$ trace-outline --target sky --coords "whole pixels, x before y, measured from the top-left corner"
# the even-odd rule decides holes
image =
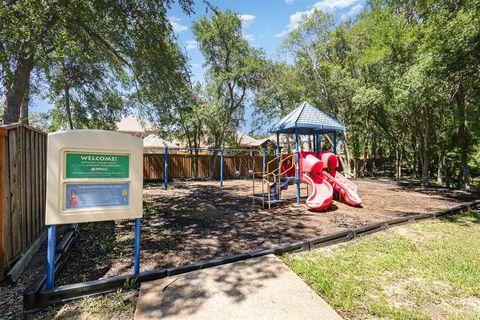
[[[263,49],[267,57],[277,60],[287,59],[279,53],[279,48],[289,31],[297,27],[302,14],[309,14],[315,9],[333,13],[337,22],[355,17],[365,6],[365,0],[241,0],[209,0],[213,5],[222,10],[228,9],[240,15],[242,22],[242,30],[243,36],[253,46]],[[205,70],[204,61],[196,43],[192,30],[193,21],[210,12],[206,13],[207,7],[202,0],[195,2],[194,9],[195,13],[190,16],[186,15],[177,5],[173,6],[168,13],[169,20],[177,36],[181,49],[187,53],[194,80],[203,82]],[[45,112],[53,107],[47,100],[37,98],[33,100],[32,112]],[[247,105],[245,117],[246,123],[243,129],[246,132],[250,131],[252,120],[252,107]]]

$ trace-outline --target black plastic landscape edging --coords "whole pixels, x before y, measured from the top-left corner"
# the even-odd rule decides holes
[[[332,233],[289,244],[250,253],[245,253],[211,259],[177,267],[141,272],[137,276],[133,275],[117,276],[103,279],[58,286],[51,290],[45,290],[45,276],[39,276],[24,292],[24,314],[36,313],[50,305],[58,304],[88,296],[94,296],[123,289],[135,287],[141,283],[212,267],[245,260],[270,254],[280,255],[288,252],[308,250],[318,247],[323,247],[352,240],[358,237],[378,232],[393,226],[415,221],[455,214],[480,207],[480,199],[447,209],[431,213],[396,218],[352,229]],[[59,252],[56,262],[56,270],[60,269],[65,262],[66,253],[72,241],[65,240],[64,247],[58,246],[65,251]],[[71,238],[73,238],[76,231],[72,231]]]
[[[78,224],[73,224],[68,226],[67,232],[65,233],[60,241],[56,247],[55,274],[58,274],[65,264],[67,259],[69,255],[69,250],[72,245],[76,239],[78,235]],[[41,275],[37,276],[29,286],[24,290],[23,301],[24,305],[35,305],[37,302],[37,295],[45,288],[46,280],[46,272],[43,272]]]

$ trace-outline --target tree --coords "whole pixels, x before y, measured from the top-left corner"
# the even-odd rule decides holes
[[[275,62],[270,60],[266,60],[263,65],[257,84],[254,90],[254,102],[255,110],[260,121],[257,125],[263,125],[266,121],[269,125],[271,120],[282,117],[289,113],[298,103],[306,99],[303,84],[299,78],[299,74],[294,67],[283,62]]]
[[[31,71],[35,68],[42,68],[50,65],[52,60],[57,61],[59,51],[63,53],[65,48],[76,47],[76,56],[87,56],[90,51],[102,57],[103,65],[115,80],[129,88],[134,87],[140,91],[151,82],[151,77],[162,77],[167,80],[177,69],[178,64],[175,60],[176,47],[171,26],[165,13],[174,2],[169,0],[146,1],[142,0],[112,1],[79,1],[55,2],[44,0],[21,0],[4,3],[0,9],[0,57],[1,79],[3,87],[4,105],[3,123],[18,122],[22,103],[29,88]],[[179,0],[180,7],[187,13],[191,13],[192,0]],[[170,89],[170,83],[165,80],[165,86],[156,87],[156,90],[165,91]],[[138,99],[143,94],[137,94]]]
[[[373,0],[354,20],[335,23],[333,15],[316,10],[303,14],[297,28],[291,31],[283,45],[284,54],[295,57],[293,64],[268,63],[255,94],[257,111],[268,120],[272,114],[279,114],[283,103],[291,104],[289,97],[300,97],[318,104],[328,113],[339,118],[346,125],[354,163],[354,171],[360,175],[377,170],[376,159],[386,160],[383,170],[395,167],[394,174],[399,182],[404,174],[421,175],[421,183],[427,187],[436,169],[437,181],[469,188],[471,169],[475,170],[477,162],[472,161],[479,142],[480,105],[479,95],[480,19],[478,1],[446,1],[439,3],[435,1]]]
[[[51,129],[67,128],[71,129],[80,128],[115,129],[115,124],[126,112],[127,101],[121,95],[115,87],[118,82],[111,78],[109,70],[100,53],[72,45],[71,47],[65,46],[50,60],[49,64],[44,66],[43,71],[50,90],[47,95],[62,116],[55,121]]]
[[[250,46],[242,36],[241,20],[238,15],[230,11],[215,11],[209,18],[203,17],[193,23],[193,31],[208,68],[208,78],[207,91],[210,96],[210,106],[214,115],[207,124],[214,148],[220,148],[223,144],[228,132],[235,132],[242,120],[243,122],[244,109],[247,96],[247,91],[253,87],[257,80],[262,63],[260,51]],[[213,174],[215,152],[212,156],[211,176]]]

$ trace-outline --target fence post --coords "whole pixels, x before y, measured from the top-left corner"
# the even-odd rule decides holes
[[[6,259],[6,252],[5,254],[4,238],[3,217],[4,213],[3,210],[4,192],[3,188],[4,184],[4,168],[5,170],[4,161],[5,161],[4,146],[5,139],[7,136],[8,132],[6,128],[0,128],[0,281],[2,281],[4,276],[4,271]]]
[[[169,147],[165,146],[164,159],[164,189],[167,190],[168,186],[168,148]]]

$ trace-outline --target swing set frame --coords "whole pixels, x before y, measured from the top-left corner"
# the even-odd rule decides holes
[[[249,174],[255,175],[255,158],[254,153],[259,152],[262,156],[262,173],[265,173],[266,166],[266,162],[267,150],[264,148],[257,149],[243,148],[224,148],[226,147],[218,148],[170,148],[167,146],[165,146],[164,161],[164,189],[167,190],[168,188],[168,164],[169,150],[194,152],[197,151],[220,152],[220,172],[219,176],[220,188],[221,191],[223,187],[224,177],[224,163],[226,153],[237,152],[235,153],[244,152],[248,152],[253,159],[253,169],[249,170]]]

